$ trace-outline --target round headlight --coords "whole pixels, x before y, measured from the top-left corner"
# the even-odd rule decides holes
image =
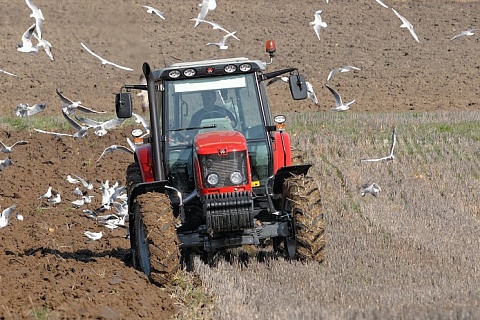
[[[228,65],[224,67],[224,71],[227,73],[232,73],[236,71],[237,67],[234,65]]]
[[[241,70],[239,71],[245,72],[250,71],[252,67],[250,64],[241,64],[239,68]]]
[[[217,174],[216,173],[212,173],[207,176],[207,181],[210,185],[214,186],[218,184],[219,180],[219,178]]]
[[[237,185],[243,182],[243,177],[241,173],[237,171],[236,171],[230,174],[230,182],[231,180],[232,184]]]
[[[170,78],[176,78],[180,77],[181,73],[179,70],[171,70],[168,74]]]
[[[192,68],[187,68],[189,69],[185,69],[184,72],[183,72],[186,77],[190,77],[195,75],[196,74],[196,70]]]

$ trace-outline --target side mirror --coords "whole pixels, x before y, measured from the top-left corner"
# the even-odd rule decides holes
[[[132,117],[132,98],[130,93],[128,92],[123,92],[115,95],[115,104],[116,114],[118,118],[128,118]]]
[[[290,75],[289,78],[289,85],[292,97],[295,100],[299,100],[306,99],[307,97],[307,88],[305,80],[303,75],[299,74],[295,75]]]

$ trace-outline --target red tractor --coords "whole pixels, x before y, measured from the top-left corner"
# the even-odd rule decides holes
[[[293,164],[290,137],[285,130],[285,116],[279,115],[272,118],[264,81],[287,74],[293,100],[304,99],[308,96],[304,78],[294,67],[265,73],[266,66],[272,63],[275,50],[275,43],[270,39],[266,45],[270,58],[270,63],[244,58],[219,59],[175,64],[153,71],[147,63],[142,64],[147,84],[125,85],[115,99],[117,117],[124,118],[132,117],[132,100],[130,90],[147,90],[149,101],[150,129],[143,141],[135,150],[134,161],[127,169],[127,178],[130,238],[133,266],[147,275],[152,282],[164,285],[182,265],[191,269],[194,255],[198,255],[210,262],[216,253],[232,248],[248,245],[260,247],[269,245],[289,259],[298,258],[319,261],[323,261],[325,244],[323,219],[318,188],[313,179],[307,175],[310,164]],[[203,106],[207,92],[214,107]]]

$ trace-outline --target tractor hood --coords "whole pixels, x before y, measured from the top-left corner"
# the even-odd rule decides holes
[[[243,151],[247,150],[247,146],[245,138],[240,132],[231,130],[227,131],[213,131],[201,133],[197,134],[194,141],[195,151],[197,155],[214,154],[225,155],[231,152],[236,151]]]

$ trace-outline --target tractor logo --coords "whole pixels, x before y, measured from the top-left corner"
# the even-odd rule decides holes
[[[218,152],[218,154],[221,155],[227,155],[227,151],[226,148],[222,148],[220,149],[219,147]]]

